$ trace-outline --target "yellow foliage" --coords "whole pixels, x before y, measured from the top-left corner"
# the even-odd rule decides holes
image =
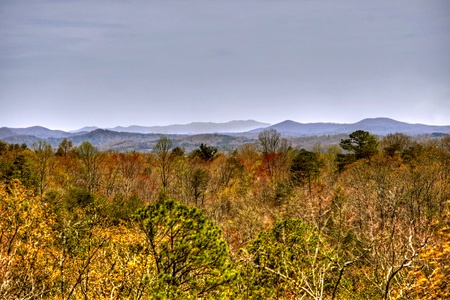
[[[84,235],[80,232],[84,229],[66,220],[59,220],[59,224],[50,210],[46,210],[45,204],[18,181],[14,181],[9,185],[0,185],[0,299],[16,299],[20,298],[35,299],[39,298],[54,299],[75,299],[87,297],[93,299],[134,299],[151,294],[148,290],[154,274],[152,262],[148,258],[146,248],[140,244],[145,239],[140,231],[122,225],[108,226],[92,219],[88,220],[89,232]],[[72,244],[68,244],[71,238]]]
[[[51,244],[51,232],[48,226],[53,220],[51,217],[46,216],[42,204],[37,197],[35,197],[31,191],[22,186],[18,180],[14,180],[9,186],[3,184],[0,186],[0,299],[15,299],[17,294],[23,297],[36,298],[45,294],[48,290],[48,286],[44,285],[46,281],[51,278],[51,273],[47,270],[52,267],[48,262],[48,250]]]
[[[445,226],[440,232],[433,243],[426,246],[419,256],[419,263],[411,273],[414,282],[406,288],[397,292],[396,299],[450,299],[450,229]]]

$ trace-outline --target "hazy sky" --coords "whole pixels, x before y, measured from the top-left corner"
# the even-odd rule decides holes
[[[289,119],[299,122],[329,122],[352,123],[368,117],[388,117],[407,122],[450,125],[450,0],[260,0],[132,0],[128,1],[70,0],[0,0],[0,126],[21,127],[40,125],[50,128],[68,130],[90,125],[102,127],[181,124],[197,121],[221,122],[251,119],[274,124]]]

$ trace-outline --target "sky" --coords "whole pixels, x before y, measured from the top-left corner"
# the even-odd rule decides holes
[[[251,119],[272,124],[288,120],[304,123],[315,122],[353,123],[366,118],[387,117],[406,122],[436,125],[450,125],[450,0],[138,0],[21,0],[0,0],[0,126],[19,128],[40,125],[51,129],[74,130],[86,126],[110,127],[136,125],[147,126]]]

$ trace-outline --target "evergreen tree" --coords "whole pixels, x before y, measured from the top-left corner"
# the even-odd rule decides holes
[[[374,155],[378,153],[378,144],[377,140],[375,136],[366,131],[361,130],[357,130],[349,135],[349,139],[341,140],[340,144],[341,148],[350,152],[354,154],[356,160],[364,158],[369,158]]]
[[[201,211],[195,208],[191,208],[181,204],[174,200],[162,197],[158,202],[138,211],[137,218],[141,228],[146,235],[150,254],[155,261],[157,273],[157,282],[155,286],[159,293],[164,293],[163,297],[174,298],[183,298],[194,297],[198,298],[211,297],[218,297],[223,291],[225,286],[229,285],[236,277],[230,262],[227,245],[221,236],[221,230],[211,221],[206,218]]]
[[[348,165],[360,159],[368,159],[379,152],[377,138],[373,135],[366,131],[361,130],[357,130],[349,135],[349,139],[342,139],[340,142],[340,147],[345,150],[349,152],[348,154],[337,154],[337,162],[339,171],[343,171],[346,165]]]

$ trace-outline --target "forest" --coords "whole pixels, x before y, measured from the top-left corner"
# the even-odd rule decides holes
[[[261,132],[256,141],[225,152],[204,144],[189,153],[162,135],[151,152],[100,151],[87,141],[75,146],[66,138],[55,149],[45,141],[39,141],[30,146],[0,142],[0,299],[450,299],[450,136],[417,141],[401,132],[380,137],[359,129],[341,140],[339,146],[322,147],[318,144],[310,151],[291,145],[290,141],[273,129]]]

